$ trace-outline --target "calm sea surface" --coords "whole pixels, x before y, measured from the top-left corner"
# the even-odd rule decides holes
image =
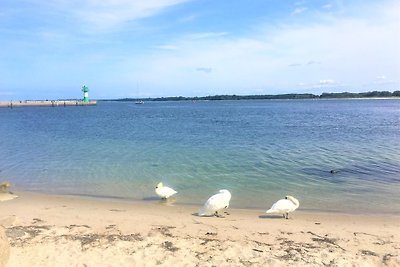
[[[212,194],[223,188],[230,190],[232,194],[231,207],[266,209],[276,200],[289,194],[299,198],[303,210],[341,211],[359,213],[391,213],[400,214],[400,100],[290,100],[282,101],[147,102],[141,106],[130,102],[100,102],[94,107],[57,107],[0,109],[0,181],[9,180],[14,185],[13,189],[52,193],[124,198],[137,200],[154,201],[154,186],[161,181],[177,190],[176,203],[201,205]],[[332,175],[331,170],[339,171]]]

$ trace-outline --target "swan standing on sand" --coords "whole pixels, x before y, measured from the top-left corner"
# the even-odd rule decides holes
[[[289,213],[294,211],[295,210],[299,207],[299,201],[295,198],[292,196],[286,196],[285,199],[278,200],[275,204],[274,203],[270,209],[265,212],[268,213],[279,213],[283,214],[284,218],[288,219],[288,215]]]
[[[199,212],[198,215],[201,216],[212,216],[214,215],[219,216],[218,213],[219,210],[229,207],[229,203],[231,198],[231,194],[228,190],[224,189],[222,189],[216,194],[210,197]]]
[[[158,196],[163,199],[166,199],[177,193],[175,190],[169,187],[165,186],[164,187],[162,182],[161,182],[156,186],[155,191]]]

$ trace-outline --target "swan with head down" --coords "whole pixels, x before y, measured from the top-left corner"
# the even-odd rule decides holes
[[[203,207],[199,212],[198,215],[201,216],[212,216],[214,215],[219,216],[218,211],[222,209],[225,209],[229,207],[230,200],[231,198],[231,194],[228,190],[224,189],[218,191],[220,192],[210,197],[206,202]]]
[[[295,198],[292,196],[286,196],[285,199],[278,200],[276,203],[274,203],[270,209],[265,212],[268,213],[274,213],[283,214],[283,217],[287,219],[288,219],[288,217],[289,213],[295,211],[299,206],[299,201]]]

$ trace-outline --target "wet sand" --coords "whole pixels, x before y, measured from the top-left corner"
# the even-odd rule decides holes
[[[18,198],[0,202],[0,225],[4,226],[11,245],[11,254],[7,267],[22,266],[400,266],[400,217],[387,215],[354,215],[348,214],[307,212],[300,210],[294,212],[287,221],[280,216],[267,216],[263,210],[228,209],[223,218],[195,216],[201,206],[183,206],[155,201],[137,202],[50,195],[25,192],[17,192]]]

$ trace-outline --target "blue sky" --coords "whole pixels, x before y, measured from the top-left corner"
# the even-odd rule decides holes
[[[340,0],[325,1],[239,0],[226,1],[216,0],[41,0],[0,0],[0,99],[40,99],[81,98],[80,88],[84,84],[89,85],[91,98],[153,97],[166,96],[200,96],[220,94],[241,94],[317,93],[350,91],[355,92],[373,90],[400,90],[400,1]]]

